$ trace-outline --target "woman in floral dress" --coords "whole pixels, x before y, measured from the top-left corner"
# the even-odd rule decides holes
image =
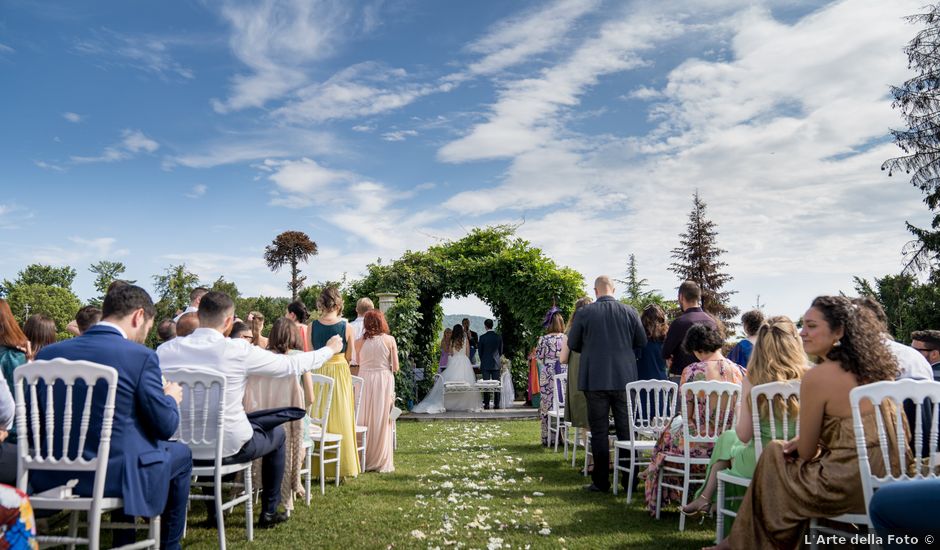
[[[686,382],[705,381],[720,381],[740,384],[744,381],[745,369],[722,356],[721,350],[723,339],[718,331],[706,325],[698,324],[689,328],[682,345],[685,350],[696,357],[699,361],[689,365],[682,371],[679,392],[682,396],[682,387]],[[659,480],[658,475],[666,455],[682,456],[684,445],[681,411],[678,411],[669,429],[665,430],[654,448],[651,464],[644,473],[645,481],[645,494],[647,507],[651,514],[655,515]],[[690,449],[690,457],[709,459],[712,449],[712,444],[691,444]],[[680,491],[664,488],[661,501],[663,505],[681,499]],[[701,477],[707,468],[703,465],[692,465],[691,470],[692,474]],[[703,420],[709,409],[708,405],[702,402],[698,408],[699,414]],[[677,476],[663,476],[671,484],[679,484],[682,480]]]
[[[548,413],[552,410],[555,390],[553,378],[555,374],[560,374],[566,372],[566,365],[562,364],[560,360],[561,353],[567,342],[564,318],[561,313],[556,311],[550,317],[545,335],[541,336],[536,347],[535,356],[539,368],[541,440],[543,446],[549,446],[549,437],[548,432],[549,422]]]

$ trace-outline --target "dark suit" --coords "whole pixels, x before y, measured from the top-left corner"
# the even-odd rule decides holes
[[[693,307],[684,310],[682,314],[670,324],[663,346],[662,353],[665,360],[673,359],[668,373],[675,375],[680,375],[685,367],[697,361],[695,357],[682,349],[682,343],[689,328],[694,324],[704,324],[717,330],[717,324],[712,316],[703,311],[701,307]]]
[[[499,379],[500,367],[500,358],[502,355],[502,349],[503,343],[500,335],[490,329],[479,338],[478,349],[480,358],[481,372],[483,380],[495,380]],[[490,396],[489,392],[484,392],[483,396],[484,408],[489,408],[489,404]],[[494,408],[500,408],[500,392],[495,393],[495,399]]]
[[[131,516],[153,517],[161,514],[161,548],[180,548],[189,493],[192,462],[191,450],[183,444],[167,441],[175,434],[180,419],[177,404],[173,398],[164,394],[158,359],[153,350],[126,339],[115,328],[97,325],[78,337],[45,347],[37,354],[37,359],[65,358],[71,360],[85,360],[112,367],[118,371],[118,383],[104,496],[123,498],[125,513]],[[34,471],[29,478],[33,490],[39,492],[65,483],[70,479],[78,479],[79,483],[74,490],[76,494],[88,496],[92,494],[93,473]],[[106,393],[103,382],[99,382],[93,394],[91,420],[83,453],[87,456],[95,456],[100,437],[101,419]],[[82,412],[79,408],[84,401],[85,388],[77,385],[74,391],[72,433],[78,433]],[[56,418],[63,418],[65,391],[61,384],[57,384],[54,397]],[[72,448],[77,447],[77,440],[73,439]],[[61,456],[60,449],[54,454]]]
[[[636,310],[632,307],[621,303],[610,296],[602,296],[594,303],[581,308],[575,316],[568,334],[568,345],[571,350],[580,353],[580,362],[578,387],[586,395],[594,465],[591,482],[598,488],[605,491],[610,487],[608,458],[609,452],[608,434],[609,430],[609,415],[612,410],[618,440],[629,440],[629,420],[626,402],[626,384],[637,380],[637,366],[634,349],[644,347],[647,343],[647,338]]]
[[[469,357],[472,364],[476,364],[478,347],[479,341],[478,334],[471,330],[467,330],[468,341],[469,345]]]

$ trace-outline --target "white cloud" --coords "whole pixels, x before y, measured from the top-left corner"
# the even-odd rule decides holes
[[[381,137],[385,141],[389,141],[393,142],[406,140],[408,137],[412,137],[418,135],[418,132],[414,130],[400,130],[398,131],[394,131],[383,133]]]
[[[171,169],[178,165],[193,168],[205,168],[271,158],[282,158],[313,154],[335,154],[341,152],[340,147],[333,136],[327,133],[288,127],[279,127],[251,132],[226,132],[222,135],[209,141],[190,148],[191,151],[164,158],[163,169]]]
[[[16,229],[20,228],[22,223],[34,217],[33,212],[15,203],[0,203],[0,229]]]
[[[0,54],[11,54],[15,53],[15,49],[5,44],[1,43],[0,44]]]
[[[354,126],[350,129],[357,132],[368,133],[374,131],[377,127],[374,125],[359,124]]]
[[[117,239],[110,237],[85,238],[76,236],[71,236],[66,239],[71,243],[67,246],[52,246],[38,247],[30,252],[30,261],[58,266],[63,265],[75,266],[104,259],[112,259],[127,256],[130,252],[125,248],[116,248]]]
[[[152,153],[159,149],[159,144],[138,130],[126,129],[122,131],[122,137],[121,141],[113,145],[106,147],[100,155],[96,156],[71,156],[70,158],[73,162],[81,164],[87,163],[108,162],[113,162],[127,160],[135,156],[140,153]]]
[[[85,118],[84,116],[73,112],[65,112],[61,115],[68,121],[74,123],[78,123],[82,122]]]
[[[160,37],[136,34],[132,35],[120,33],[105,28],[92,31],[90,37],[76,42],[73,47],[74,52],[92,57],[103,67],[116,66],[131,68],[150,73],[166,80],[173,78],[191,79],[195,77],[193,70],[174,60],[169,51],[177,40],[171,37]]]
[[[190,191],[185,194],[185,196],[192,199],[196,199],[200,198],[206,194],[208,187],[204,184],[196,184]]]
[[[45,170],[60,172],[64,172],[65,168],[55,163],[48,162],[40,160],[34,160],[34,165]]]
[[[662,98],[662,93],[658,90],[645,86],[641,86],[621,97],[624,99],[635,99],[644,101]]]

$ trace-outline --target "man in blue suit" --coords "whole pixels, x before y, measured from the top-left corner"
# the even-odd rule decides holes
[[[142,344],[153,324],[155,309],[150,296],[139,286],[123,285],[108,291],[103,304],[102,321],[80,336],[43,348],[37,356],[41,360],[59,358],[90,361],[115,368],[119,375],[104,496],[123,498],[125,514],[129,516],[154,517],[161,514],[161,548],[179,549],[185,522],[192,467],[191,451],[183,444],[169,441],[179,426],[179,404],[183,395],[177,384],[163,385],[157,355]],[[38,492],[66,483],[70,479],[80,480],[73,492],[88,497],[92,494],[93,473],[46,471],[36,470],[30,474],[30,485]],[[93,393],[91,420],[83,453],[87,458],[95,455],[99,444],[105,393],[102,381]],[[75,386],[72,433],[78,433],[85,393],[84,387]],[[54,398],[57,418],[63,416],[64,388],[58,387]],[[115,536],[115,545],[130,542],[117,539],[132,536],[133,532],[122,531]],[[74,456],[78,441],[72,441],[70,455]]]

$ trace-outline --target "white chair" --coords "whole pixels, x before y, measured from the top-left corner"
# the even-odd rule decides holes
[[[366,463],[366,456],[368,427],[359,424],[362,390],[363,392],[364,378],[357,376],[352,376],[352,384],[354,399],[354,416],[355,432],[357,439],[357,450],[360,455],[360,470],[365,473]]]
[[[691,456],[691,444],[714,444],[723,431],[734,428],[741,391],[741,386],[730,382],[712,381],[686,382],[681,389],[681,417],[684,442],[682,455],[665,454],[664,459],[658,471],[657,511],[656,516],[658,520],[661,512],[661,499],[663,486],[681,491],[681,507],[687,504],[692,484],[704,484],[704,477],[693,477],[691,470],[692,465],[707,465],[710,461],[709,457],[695,458]],[[664,474],[676,474],[682,477],[682,485],[672,485],[664,481]],[[685,515],[680,514],[679,530],[684,531]]]
[[[309,425],[304,442],[306,453],[305,467],[300,473],[305,476],[306,503],[309,507],[311,496],[312,462],[315,455],[319,458],[319,475],[321,494],[325,494],[325,465],[329,463],[335,463],[336,467],[335,478],[335,485],[339,486],[342,435],[327,432],[327,425],[331,408],[334,382],[333,378],[317,374],[310,374],[313,387],[313,401],[309,404],[307,417]],[[331,459],[325,458],[328,452],[335,452],[335,457]]]
[[[123,499],[103,496],[110,449],[118,376],[114,368],[86,361],[55,360],[37,361],[18,367],[14,372],[14,388],[16,412],[18,467],[17,488],[27,492],[30,472],[34,470],[48,470],[64,472],[89,472],[94,474],[91,497],[72,496],[63,486],[63,495],[58,497],[35,495],[29,498],[32,509],[39,510],[71,511],[68,536],[38,536],[38,541],[46,545],[83,544],[94,550],[100,548],[100,529],[105,528],[135,528],[134,524],[102,523],[102,514],[124,508]],[[100,437],[95,441],[87,439],[90,425],[95,394],[95,384],[103,380],[107,385],[104,400],[99,399],[102,410]],[[125,550],[143,548],[158,548],[160,536],[159,515],[150,521],[148,539],[120,547]],[[79,512],[87,513],[87,537],[78,537]],[[56,434],[56,403],[62,404],[62,434]],[[54,455],[54,448],[71,449],[77,438],[77,456],[71,457],[67,451],[59,457]],[[73,432],[73,411],[81,411],[77,437]],[[94,452],[94,458],[86,458],[90,452]]]
[[[905,380],[872,383],[854,388],[849,394],[865,508],[867,512],[873,492],[880,487],[894,482],[937,478],[940,465],[937,454],[938,430],[937,420],[940,416],[940,382]],[[885,475],[879,476],[872,472],[860,404],[868,400],[875,409],[875,419],[880,455],[885,458]],[[910,444],[905,428],[903,403],[908,400],[913,403],[915,411],[914,442]],[[871,521],[866,514],[846,514],[829,519],[836,522],[864,525],[871,529]],[[810,538],[814,543],[819,532],[841,534],[841,531],[818,525],[818,520],[814,519],[810,521]],[[889,420],[896,428],[896,441],[890,447],[885,427]],[[932,410],[930,426],[923,426],[923,408],[926,402]],[[888,401],[894,404],[894,418],[888,417],[880,406]],[[901,471],[891,471],[890,456],[898,457]],[[924,437],[927,433],[928,452],[924,453]],[[906,462],[907,451],[911,453],[913,461]]]
[[[659,436],[670,424],[675,412],[678,395],[678,385],[674,382],[662,380],[647,380],[633,382],[626,385],[626,398],[629,417],[629,440],[614,441],[614,468],[613,493],[618,495],[620,471],[628,472],[627,504],[632,503],[632,495],[635,466],[649,465],[650,461],[641,459],[642,453],[651,453]],[[628,451],[629,467],[623,467],[620,463],[620,450]]]
[[[771,440],[779,439],[788,440],[799,434],[798,418],[790,418],[789,406],[795,399],[798,404],[800,392],[800,380],[794,380],[786,382],[773,382],[759,385],[752,388],[750,394],[750,404],[756,460],[760,457],[763,445],[761,430],[760,410],[758,405],[761,400],[769,404],[778,403],[783,405],[776,409],[772,406],[768,406],[768,417]],[[717,474],[716,509],[717,516],[716,535],[716,544],[724,539],[724,516],[737,517],[736,511],[726,508],[725,483],[747,488],[750,484],[750,479],[732,475],[726,471],[722,471]],[[780,411],[782,432],[777,433],[776,411]],[[790,433],[789,427],[792,422],[795,428],[794,433]]]
[[[192,487],[213,487],[213,495],[198,494],[191,490],[189,500],[214,500],[219,549],[226,550],[226,541],[224,519],[225,512],[243,504],[245,508],[246,536],[249,541],[253,541],[252,461],[236,464],[223,464],[223,444],[226,379],[224,375],[214,370],[192,366],[179,366],[163,370],[164,378],[181,385],[183,399],[180,405],[180,425],[175,439],[191,448],[193,459],[192,475],[196,477],[212,477],[212,482],[192,482]],[[224,482],[223,477],[243,471],[244,483]],[[226,486],[236,490],[232,498],[226,502],[223,498],[223,490]],[[244,488],[240,495],[237,490]]]
[[[566,401],[567,381],[567,373],[556,374],[552,377],[554,386],[554,396],[552,404],[552,408],[548,413],[548,425],[549,439],[554,433],[554,452],[558,451],[559,440],[564,432],[564,409]],[[566,434],[564,438],[565,444],[565,456],[567,459],[567,438]]]

